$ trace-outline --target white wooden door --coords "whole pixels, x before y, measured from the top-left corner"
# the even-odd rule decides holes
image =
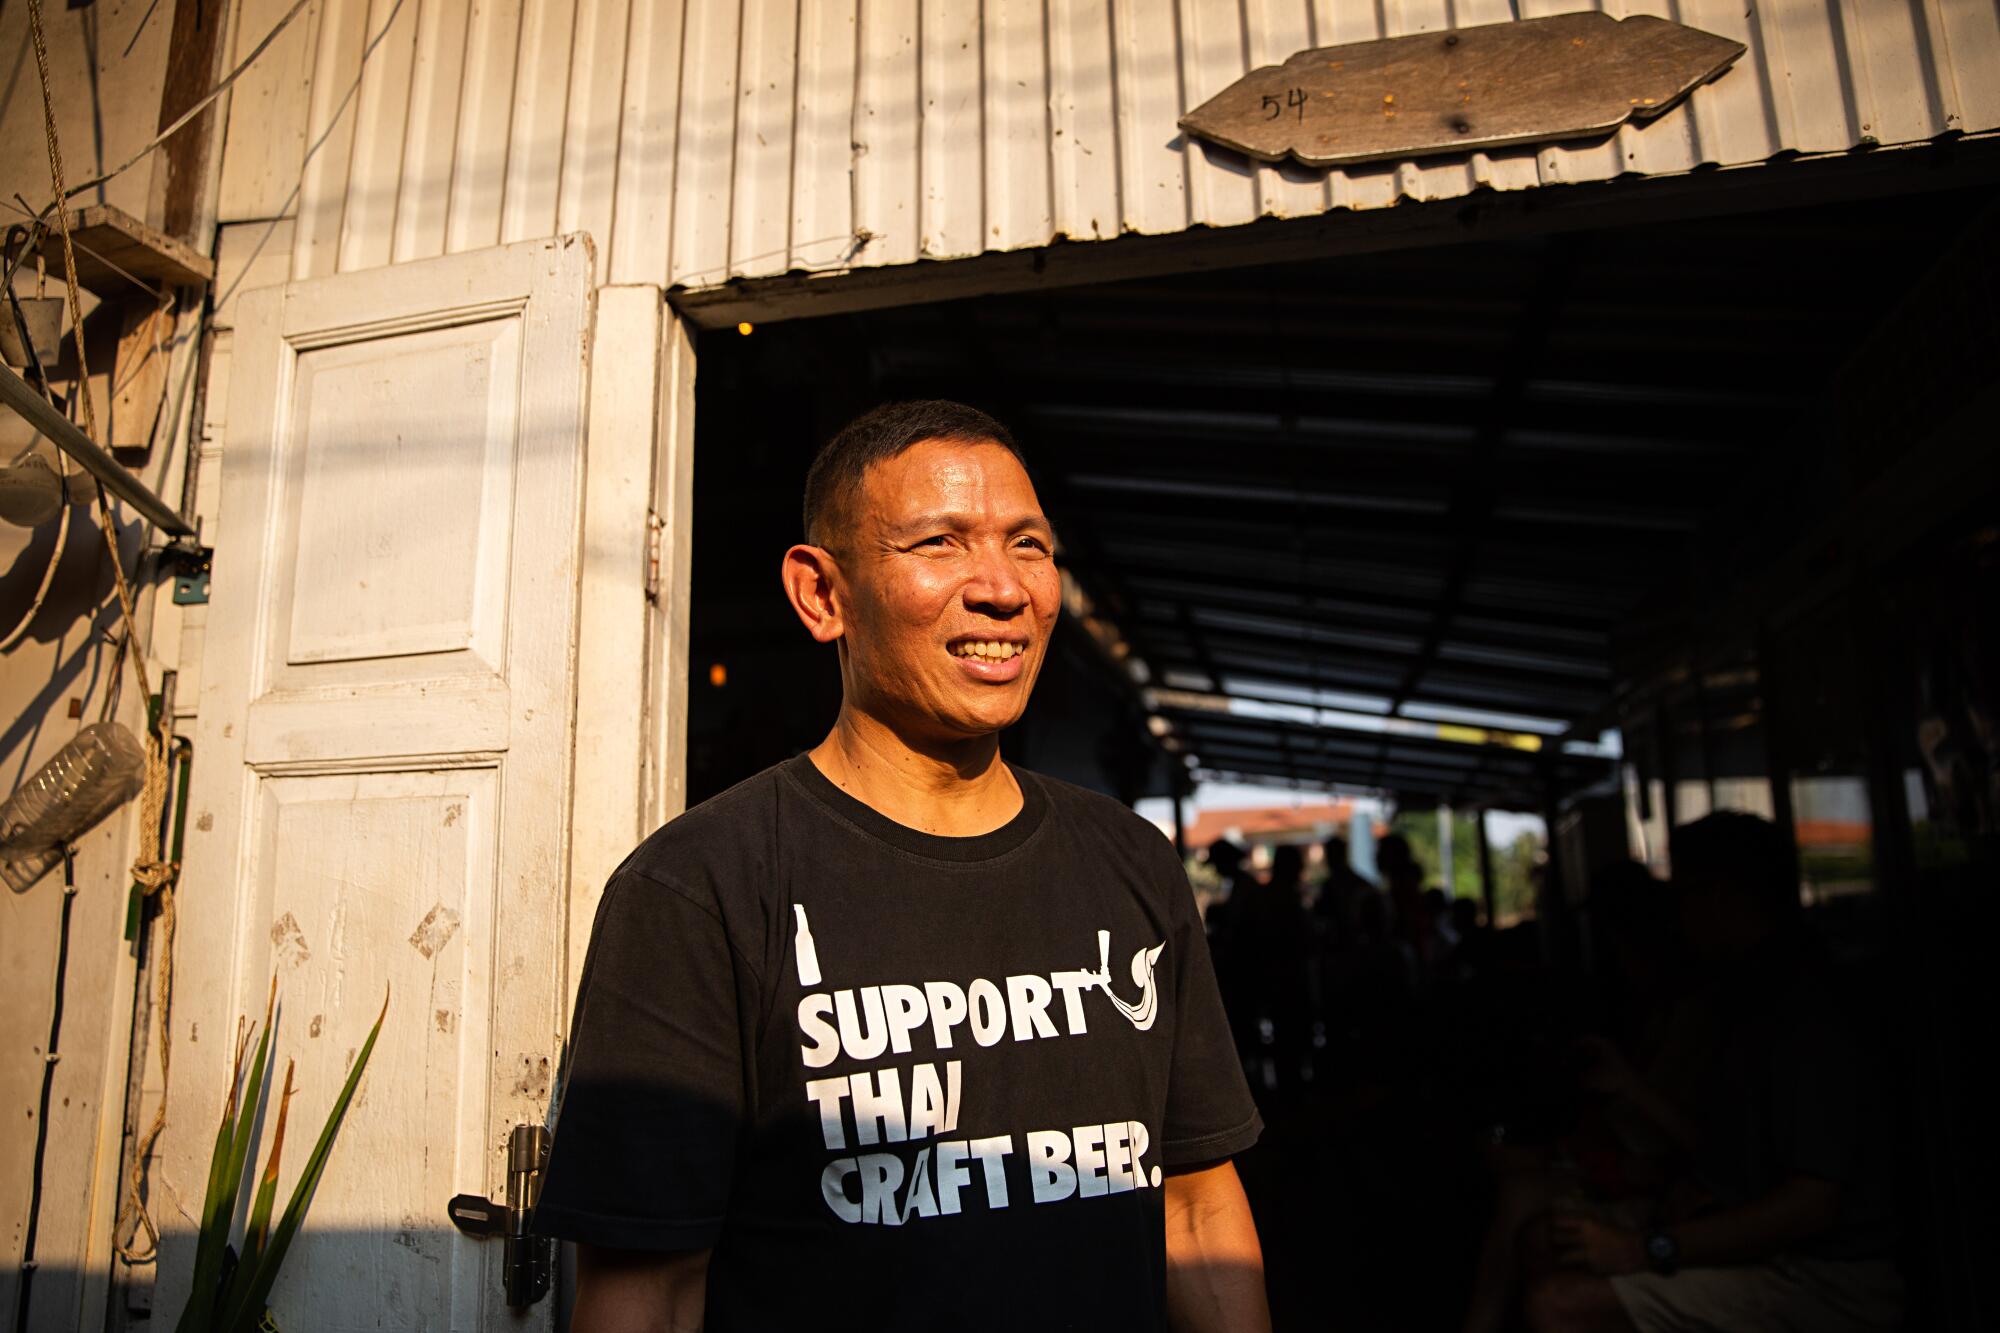
[[[198,1213],[207,1146],[224,1093],[236,1015],[261,1015],[270,977],[278,977],[280,1057],[299,1061],[282,1200],[388,988],[388,1022],[273,1303],[279,1326],[296,1330],[545,1328],[550,1302],[522,1321],[503,1308],[497,1246],[456,1236],[443,1209],[454,1192],[503,1193],[505,1138],[515,1122],[543,1122],[560,1048],[575,680],[579,535],[593,260],[587,238],[567,237],[291,284],[243,296],[235,334],[178,959],[176,1141],[169,1184],[185,1213]],[[179,1300],[169,1253],[161,1295]]]

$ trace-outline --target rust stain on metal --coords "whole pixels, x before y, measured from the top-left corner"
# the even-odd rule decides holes
[[[444,947],[458,930],[460,922],[459,914],[440,903],[433,906],[409,938],[409,942],[425,959],[431,959]]]

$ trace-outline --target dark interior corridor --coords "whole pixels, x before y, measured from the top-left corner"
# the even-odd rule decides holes
[[[1058,659],[1005,751],[1013,761],[1135,801],[1223,778],[1387,795],[1398,804],[1542,813],[1554,832],[1539,917],[1478,939],[1451,976],[1324,1006],[1310,1053],[1262,1096],[1270,1129],[1240,1166],[1260,1219],[1278,1328],[1456,1329],[1492,1198],[1486,1161],[1496,1136],[1550,1140],[1577,1117],[1575,1040],[1608,1021],[1603,937],[1583,908],[1594,874],[1627,856],[1669,875],[1673,830],[1715,809],[1747,809],[1777,824],[1794,845],[1802,892],[1866,1038],[1895,1060],[1897,1172],[1913,1327],[1975,1327],[1994,1310],[1970,1259],[1992,1241],[1993,1169],[1960,1138],[1988,1122],[1971,1073],[1993,1005],[1994,738],[2000,501],[1990,436],[2000,338],[2000,203],[1984,193],[1936,195],[968,300],[706,333],[700,341],[688,799],[697,801],[819,740],[839,700],[832,658],[808,643],[776,590],[777,553],[797,538],[799,486],[814,448],[854,413],[888,398],[953,397],[993,412],[1024,441],[1073,586]]]

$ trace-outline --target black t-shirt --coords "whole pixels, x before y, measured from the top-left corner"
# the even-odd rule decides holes
[[[536,1223],[543,1233],[614,1248],[710,1248],[708,1329],[1164,1328],[1163,1169],[1224,1158],[1249,1146],[1261,1131],[1224,1019],[1196,906],[1171,843],[1117,802],[1016,768],[1024,808],[1006,826],[973,838],[937,837],[902,826],[841,791],[803,755],[758,775],[662,827],[614,874],[598,914],[577,1013],[574,1050]]]
[[[1702,1181],[1726,1206],[1750,1203],[1795,1176],[1808,1176],[1840,1185],[1839,1215],[1832,1226],[1789,1247],[1795,1252],[1826,1259],[1876,1259],[1892,1255],[1897,1236],[1891,1163],[1885,1153],[1884,1079],[1875,1053],[1858,1037],[1863,1025],[1847,1014],[1815,946],[1795,933],[1770,939],[1711,992],[1707,1003],[1723,1022],[1701,1082],[1696,1111],[1700,1148],[1697,1165]]]

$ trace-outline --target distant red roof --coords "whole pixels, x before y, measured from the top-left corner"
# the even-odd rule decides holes
[[[1868,822],[1827,819],[1796,819],[1794,825],[1796,841],[1802,847],[1866,847],[1872,839],[1872,827]]]
[[[1199,849],[1226,835],[1259,842],[1306,835],[1322,837],[1329,824],[1343,830],[1353,816],[1353,802],[1349,800],[1295,806],[1210,810],[1202,812],[1187,827],[1186,840],[1190,849]]]

